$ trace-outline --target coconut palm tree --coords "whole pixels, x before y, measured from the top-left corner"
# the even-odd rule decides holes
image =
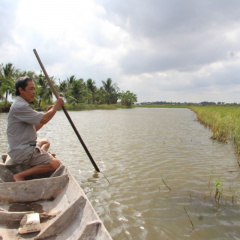
[[[108,78],[106,82],[104,81],[102,81],[103,85],[103,89],[104,89],[106,93],[105,96],[105,100],[107,104],[112,104],[117,103],[117,102],[119,95],[118,93],[119,89],[117,85],[112,83],[112,79],[110,78]]]
[[[70,91],[71,95],[71,97],[76,101],[74,102],[78,104],[81,103],[83,100],[84,84],[84,83],[83,79],[77,79],[79,80],[74,79],[72,82]]]
[[[39,100],[38,104],[39,108],[43,100],[47,100],[50,105],[53,95],[52,91],[45,76],[41,73],[37,76],[36,82],[36,86],[37,96]],[[54,86],[55,84],[54,79],[53,77],[49,77]]]
[[[96,99],[97,87],[95,85],[95,81],[91,80],[93,79],[88,79],[87,82],[86,87],[87,85],[87,89],[91,95],[91,99],[93,104],[94,104]]]
[[[65,98],[65,100],[68,100],[68,84],[67,80],[60,81],[59,79],[59,84],[58,89],[60,93],[60,96]]]
[[[121,104],[127,106],[131,106],[131,105],[135,103],[133,102],[137,102],[137,96],[133,93],[129,91],[124,92],[123,90],[121,94],[120,93]]]
[[[34,71],[21,71],[23,72],[18,72],[18,77],[26,76],[30,77],[33,81],[36,81],[38,77]]]
[[[15,83],[14,81],[17,77],[17,73],[18,75],[19,70],[14,68],[12,63],[9,63],[5,65],[5,68],[2,64],[1,69],[0,82],[1,94],[1,98],[4,99],[5,99],[5,103],[9,102],[8,101],[8,97],[10,93],[12,95],[15,91]],[[5,98],[4,96],[5,94]]]
[[[77,78],[73,75],[72,75],[65,81],[60,85],[61,89],[65,91],[65,97],[68,103],[75,105],[76,104],[83,102],[84,98],[84,94],[85,84],[83,79],[75,79]],[[67,87],[67,90],[62,88]]]
[[[0,99],[3,100],[4,98],[4,93],[2,89],[3,81],[3,69],[2,71],[3,67],[3,64],[1,64],[0,67]]]

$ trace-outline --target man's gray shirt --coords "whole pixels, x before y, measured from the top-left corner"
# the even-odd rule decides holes
[[[32,155],[34,148],[35,143],[36,145],[37,135],[35,125],[38,125],[43,117],[44,114],[36,111],[32,109],[27,101],[22,98],[23,97],[18,96],[15,101],[12,105],[9,112],[8,121],[7,132],[9,148],[8,149],[8,153],[11,159],[14,163],[21,164],[24,160]]]

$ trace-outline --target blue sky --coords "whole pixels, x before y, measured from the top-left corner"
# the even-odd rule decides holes
[[[47,71],[50,76],[54,75],[56,79],[64,80],[72,75],[86,80],[92,77],[98,87],[102,85],[101,81],[110,78],[124,91],[129,90],[137,95],[138,102],[153,101],[199,102],[203,101],[240,102],[240,0],[151,0],[147,1],[139,0],[74,0],[0,0],[0,63],[13,63],[15,67],[24,70],[40,71],[40,67],[33,53],[33,48],[37,50]]]

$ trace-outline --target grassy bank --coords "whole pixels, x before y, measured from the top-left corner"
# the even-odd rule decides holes
[[[239,155],[240,153],[240,107],[238,106],[191,106],[190,109],[192,110],[196,113],[199,120],[201,122],[207,126],[212,130],[212,134],[213,138],[218,140],[222,142],[232,141],[236,147],[236,150]]]
[[[74,111],[91,110],[100,110],[98,109],[107,110],[114,110],[120,108],[132,108],[130,107],[124,106],[120,104],[109,104],[111,105],[105,104],[100,105],[94,104],[77,104],[75,105],[65,104],[65,108],[69,111]],[[4,104],[6,103],[0,102],[0,112],[8,112],[11,105],[10,103]],[[44,111],[51,105],[46,104],[39,107],[37,106],[31,105],[35,110],[40,111]]]
[[[67,110],[70,111],[74,111],[91,110],[114,110],[120,108],[129,108],[120,104],[109,104],[111,105],[105,104],[98,105],[96,104],[86,104],[82,103],[82,104],[73,105],[67,104],[64,105]],[[37,109],[43,111],[49,106],[45,106],[40,109]]]

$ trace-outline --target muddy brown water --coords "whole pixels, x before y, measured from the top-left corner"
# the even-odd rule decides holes
[[[157,109],[137,108],[135,109],[101,110],[74,112],[69,112],[72,119],[99,168],[101,169],[101,173],[96,173],[81,145],[62,111],[57,114],[50,122],[39,131],[39,138],[46,137],[51,141],[50,151],[56,153],[58,157],[69,169],[81,186],[109,231],[114,240],[126,240],[130,239],[139,240],[178,239],[240,239],[240,205],[239,172],[238,159],[231,144],[223,144],[211,139],[211,131],[198,122],[194,113],[187,109]],[[6,130],[7,114],[0,114],[0,145],[1,153],[5,152],[7,147]],[[220,201],[215,200],[216,183],[219,179]]]

